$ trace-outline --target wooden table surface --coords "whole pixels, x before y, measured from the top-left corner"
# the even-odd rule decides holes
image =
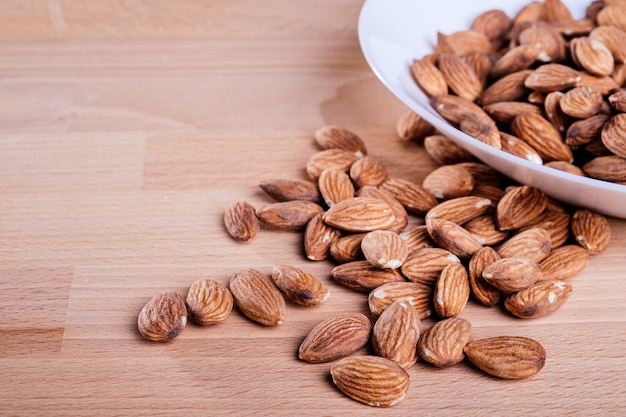
[[[574,291],[565,306],[554,315],[531,321],[516,320],[500,310],[470,304],[462,315],[471,321],[475,338],[507,334],[533,337],[543,343],[549,355],[544,370],[529,379],[511,382],[487,377],[466,363],[442,371],[422,362],[410,369],[412,385],[404,401],[392,409],[375,409],[346,398],[330,383],[329,364],[307,365],[295,357],[300,342],[315,323],[343,311],[367,311],[365,296],[340,286],[329,277],[332,262],[311,262],[303,258],[300,233],[262,229],[254,240],[242,244],[229,238],[222,227],[222,213],[231,202],[245,200],[258,207],[271,201],[256,186],[262,178],[306,178],[304,163],[316,150],[312,134],[320,126],[336,123],[361,135],[373,156],[385,163],[391,175],[419,182],[434,167],[420,146],[402,144],[395,136],[395,122],[407,109],[379,83],[361,55],[356,30],[362,0],[170,1],[162,0],[85,2],[76,0],[4,0],[0,10],[0,415],[15,416],[146,416],[213,416],[520,415],[619,416],[626,405],[626,221],[611,218],[612,238],[609,250],[592,258],[586,270],[572,281]],[[136,315],[149,298],[159,291],[173,289],[185,294],[192,281],[207,277],[226,283],[233,272],[252,267],[269,273],[278,262],[301,267],[323,280],[332,291],[329,301],[313,309],[288,304],[286,322],[276,329],[257,325],[235,310],[225,322],[209,328],[190,325],[170,344],[144,342],[136,331]]]

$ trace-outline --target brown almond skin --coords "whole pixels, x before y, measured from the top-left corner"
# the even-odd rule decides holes
[[[333,169],[324,169],[321,173],[318,179],[318,186],[324,202],[327,207],[331,207],[338,202],[350,198],[354,197],[355,189],[353,184],[349,176],[346,172]]]
[[[304,200],[316,203],[321,204],[322,200],[317,185],[311,181],[287,179],[268,179],[260,182],[259,187],[269,196],[280,202],[296,200]]]
[[[396,131],[399,139],[404,141],[421,142],[428,136],[433,134],[435,130],[434,126],[421,116],[412,110],[409,110],[400,117],[396,125]]]
[[[426,361],[440,368],[448,367],[456,364],[460,362],[465,358],[464,349],[467,343],[471,342],[473,338],[471,330],[471,324],[468,320],[457,317],[453,317],[438,322],[423,332],[418,343],[418,352],[420,357]]]
[[[402,275],[410,281],[420,283],[429,286],[433,286],[438,278],[442,270],[451,263],[460,263],[460,258],[445,249],[437,247],[426,247],[416,250],[410,254],[401,268]]]
[[[366,232],[380,229],[384,229],[392,225],[395,220],[395,215],[388,203],[381,199],[369,197],[353,197],[341,201],[334,205],[326,211],[323,217],[324,222],[336,228],[352,232]]]
[[[238,240],[245,241],[252,239],[256,234],[260,227],[260,222],[256,215],[255,208],[250,204],[244,201],[240,201],[232,204],[225,210],[224,217],[224,223],[226,230],[230,236]]]
[[[344,313],[329,318],[321,322],[312,329],[301,343],[299,348],[298,355],[301,360],[311,363],[320,363],[332,361],[351,354],[364,346],[369,340],[372,326],[370,320],[364,315],[360,313]]]
[[[363,260],[364,257],[362,253],[360,244],[366,233],[354,233],[339,237],[330,244],[329,253],[332,258],[339,263],[345,263],[359,260]]]
[[[485,306],[492,307],[498,304],[502,296],[502,291],[488,283],[483,277],[482,273],[485,268],[501,258],[495,250],[489,246],[485,246],[473,255],[468,264],[468,277],[470,285],[471,295]]]
[[[176,338],[185,327],[187,322],[187,312],[184,299],[176,292],[169,291],[154,295],[144,306],[141,310],[138,316],[137,323],[138,330],[142,337],[148,340],[160,342],[166,342]]]
[[[440,200],[446,200],[466,196],[470,193],[474,186],[474,180],[471,174],[461,166],[457,165],[445,165],[432,170],[424,179],[422,185],[423,189],[436,198]]]
[[[534,220],[519,230],[522,231],[536,227],[541,228],[549,232],[551,249],[557,248],[565,243],[570,238],[570,225],[571,215],[566,212],[561,212],[550,210],[546,210]]]
[[[429,219],[426,223],[430,235],[437,244],[462,259],[468,258],[474,253],[483,247],[481,243],[465,229],[461,226],[453,222],[443,219]]]
[[[474,196],[464,196],[456,198],[450,199],[440,203],[427,212],[425,218],[426,220],[430,219],[439,218],[445,219],[461,225],[476,217],[480,216],[490,209],[492,203],[490,199]]]
[[[404,397],[410,386],[410,375],[400,366],[391,360],[375,356],[363,355],[361,356],[352,356],[344,358],[332,365],[330,371],[333,382],[343,393],[355,400],[373,407],[390,407],[399,403]]]
[[[316,215],[324,210],[321,206],[313,202],[300,200],[272,203],[256,209],[256,216],[265,224],[271,227],[285,230],[296,231],[300,231],[304,229],[309,221]]]
[[[519,257],[539,262],[546,258],[550,252],[551,246],[550,233],[545,229],[537,227],[533,227],[519,232],[511,237],[500,246],[497,253],[503,258],[512,257]]]
[[[505,299],[504,304],[505,308],[514,315],[520,318],[527,319],[537,318],[546,316],[558,310],[568,299],[572,291],[572,285],[564,281],[558,280],[552,280],[548,281],[541,281],[527,288],[509,296]]]
[[[230,314],[232,310],[234,301],[232,295],[226,286],[217,281],[209,279],[195,281],[190,287],[186,299],[186,304],[190,320],[199,325],[209,325],[218,323],[224,321]]]
[[[544,211],[547,203],[547,199],[544,193],[540,190],[534,187],[524,185],[513,189],[505,194],[499,202],[496,209],[496,219],[500,230],[511,230],[520,228],[525,226],[531,222]]]
[[[511,133],[517,137],[523,140],[533,148],[541,157],[546,162],[556,160],[562,160],[570,163],[573,159],[572,150],[562,141],[560,131],[550,122],[541,115],[533,113],[522,113],[514,118],[511,124]]]
[[[404,229],[408,223],[408,215],[407,211],[401,202],[390,192],[381,188],[376,187],[369,185],[362,186],[364,187],[359,188],[355,195],[358,197],[369,197],[379,199],[384,201],[388,204],[392,211],[394,216],[394,220],[390,225],[385,228],[385,230],[390,230],[398,232]]]
[[[387,169],[383,163],[371,157],[365,156],[354,162],[350,167],[349,176],[357,189],[367,185],[376,187],[384,181],[387,177]]]
[[[420,320],[431,316],[432,312],[432,291],[431,287],[419,283],[411,282],[390,282],[382,285],[372,290],[368,296],[368,306],[370,310],[375,316],[379,316],[386,308],[398,299],[407,299],[416,311]]]
[[[267,326],[276,326],[283,323],[286,306],[284,297],[270,278],[258,270],[252,269],[245,269],[237,272],[231,276],[229,286],[236,305],[243,314],[252,320],[260,324]]]
[[[367,147],[361,138],[355,133],[347,129],[337,126],[331,125],[327,125],[316,130],[314,134],[314,138],[317,144],[323,149],[339,149],[348,151],[363,155],[367,155]]]
[[[322,218],[324,212],[320,212],[308,222],[304,232],[304,248],[307,259],[314,261],[319,261],[327,259],[330,253],[330,247],[340,236],[340,231],[333,227],[326,224]]]
[[[527,337],[511,336],[501,336],[472,341],[464,347],[464,351],[470,361],[479,368],[488,374],[497,377],[507,379],[517,379],[529,377],[537,373],[543,368],[546,358],[546,351],[540,343]]]
[[[366,259],[375,266],[382,268],[388,268],[395,269],[400,268],[405,261],[408,255],[408,248],[406,242],[396,232],[385,230],[377,230],[368,233],[361,241],[361,249]]]
[[[436,283],[433,296],[435,309],[440,318],[446,318],[454,317],[460,315],[463,311],[469,299],[470,293],[470,288],[467,271],[463,265],[459,263],[454,263],[445,267],[442,271]]]
[[[322,282],[309,273],[299,268],[288,265],[281,264],[275,266],[271,276],[274,282],[287,299],[304,306],[312,306],[320,304],[324,302],[328,299],[330,293]]]
[[[571,220],[571,229],[575,239],[578,244],[594,255],[605,251],[608,247],[611,237],[611,233],[610,226],[606,217],[586,209],[579,209],[574,214]]]
[[[336,281],[349,288],[359,291],[368,292],[388,282],[401,282],[405,281],[404,277],[396,269],[384,268],[378,268],[365,259],[361,261],[355,261],[342,264],[335,267],[331,270],[331,275]]]
[[[405,208],[407,212],[418,214],[421,214],[426,212],[438,204],[435,197],[421,186],[413,182],[397,178],[389,178],[380,185],[380,188],[392,194]]]
[[[334,169],[347,172],[352,164],[359,158],[360,154],[357,152],[334,148],[333,148],[320,151],[310,156],[306,163],[306,171],[309,177],[313,180],[317,180],[324,169]]]
[[[408,299],[401,298],[395,301],[384,310],[373,326],[371,339],[373,348],[377,355],[391,360],[397,363],[406,370],[418,361],[417,344],[420,336],[421,326],[417,311],[413,307]]]
[[[503,291],[510,292],[516,292],[528,287],[538,281],[541,276],[541,270],[539,266],[536,262],[522,258],[503,258],[492,263],[483,270],[482,275],[485,280],[491,285]]]
[[[578,245],[566,245],[555,249],[540,263],[541,273],[541,280],[568,280],[572,279],[585,269],[589,261],[591,254],[585,249]]]

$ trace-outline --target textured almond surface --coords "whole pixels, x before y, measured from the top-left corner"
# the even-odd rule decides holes
[[[542,281],[507,297],[504,302],[505,308],[514,315],[521,318],[539,318],[551,314],[560,308],[567,300],[573,288],[571,284],[560,280],[552,280],[548,281]]]
[[[286,298],[301,305],[310,306],[319,304],[326,301],[330,294],[328,290],[321,281],[309,273],[299,268],[288,265],[281,264],[275,266],[271,276],[276,285],[283,293]]]
[[[538,342],[532,339],[525,337],[513,336],[507,337],[503,336],[477,340],[467,344],[464,350],[469,360],[482,370],[491,375],[506,379],[517,379],[531,376],[539,372],[544,366],[546,359],[546,352],[542,345]]]
[[[423,319],[432,315],[432,287],[418,283],[401,281],[399,282],[392,282],[381,285],[372,290],[368,296],[368,305],[371,312],[378,317],[389,305],[399,299],[408,300],[418,313],[418,318]]]
[[[391,360],[397,363],[402,367],[408,369],[418,361],[417,344],[420,336],[421,326],[417,311],[413,307],[408,299],[398,299],[388,306],[378,318],[375,323],[372,330],[372,345],[377,355]]]
[[[370,321],[365,315],[358,313],[345,313],[339,315],[333,316],[317,324],[307,335],[300,345],[298,355],[301,360],[312,363],[318,363],[331,361],[350,354],[364,346],[369,339],[372,325]]]
[[[236,239],[246,241],[252,239],[256,234],[260,226],[260,222],[256,214],[255,209],[251,204],[241,201],[232,204],[227,208],[224,214],[224,224],[229,235]]]
[[[198,280],[191,284],[186,299],[186,304],[190,320],[198,324],[205,325],[218,323],[225,320],[230,314],[232,310],[234,301],[232,295],[227,287],[223,284],[215,280],[208,279]]]
[[[418,351],[421,358],[430,363],[440,368],[452,366],[460,362],[465,358],[464,349],[467,343],[471,342],[473,338],[471,328],[471,324],[468,320],[457,317],[453,317],[438,322],[423,332],[418,343]]]
[[[237,272],[231,276],[229,287],[237,306],[242,313],[252,320],[266,326],[276,326],[282,324],[284,320],[286,307],[284,297],[269,277],[256,269],[245,269]]]
[[[343,359],[333,365],[330,371],[334,384],[344,393],[355,400],[374,407],[389,407],[397,404],[403,399],[409,388],[410,380],[409,374],[401,367],[391,360],[374,356],[352,356]]]
[[[362,232],[383,229],[393,224],[395,217],[394,213],[388,203],[381,199],[369,197],[352,197],[341,201],[334,205],[324,214],[323,219],[326,223],[339,229],[355,232]]]
[[[187,312],[185,303],[181,295],[175,292],[169,291],[154,295],[144,306],[139,313],[137,320],[137,326],[140,334],[146,339],[153,341],[163,342],[171,340],[177,337],[186,326],[187,320]]]
[[[366,259],[373,265],[382,268],[386,268],[395,269],[400,268],[407,258],[408,252],[408,247],[405,241],[395,232],[384,230],[376,230],[368,233],[361,241],[361,249]]]

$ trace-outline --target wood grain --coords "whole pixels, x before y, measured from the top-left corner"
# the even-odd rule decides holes
[[[395,135],[395,122],[407,110],[375,78],[360,53],[355,29],[362,1],[170,1],[165,0],[86,2],[75,0],[6,1],[0,3],[0,109],[0,414],[9,416],[160,415],[348,416],[357,415],[618,415],[626,404],[626,282],[623,278],[626,222],[611,218],[612,238],[609,250],[592,258],[587,269],[572,281],[575,291],[560,312],[534,321],[520,321],[497,309],[487,309],[471,303],[463,315],[473,323],[475,338],[507,334],[529,336],[541,341],[549,353],[543,372],[523,381],[501,381],[483,375],[467,363],[442,371],[420,362],[410,370],[413,383],[405,400],[391,410],[370,409],[343,396],[330,382],[327,364],[312,365],[296,360],[297,345],[317,322],[340,312],[367,310],[365,296],[337,285],[330,277],[331,262],[308,262],[303,255],[301,234],[264,229],[251,242],[241,243],[228,238],[222,226],[223,210],[233,201],[246,200],[257,206],[270,202],[256,185],[263,178],[306,178],[304,164],[315,148],[313,131],[324,124],[338,124],[357,132],[393,175],[420,182],[433,167],[420,146],[400,144]],[[157,344],[140,340],[135,321],[141,306],[158,290],[173,289],[184,293],[195,279],[210,277],[225,283],[236,270],[252,267],[268,272],[276,263],[288,263],[314,273],[330,287],[331,299],[314,309],[288,304],[286,323],[275,329],[256,325],[236,311],[225,322],[212,327],[189,326],[173,343]]]

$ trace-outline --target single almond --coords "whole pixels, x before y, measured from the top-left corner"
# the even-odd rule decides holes
[[[405,208],[408,212],[418,214],[425,213],[437,204],[436,198],[429,192],[425,190],[422,186],[410,181],[398,178],[389,178],[380,185],[380,188],[392,194]]]
[[[515,292],[527,288],[539,280],[541,276],[541,270],[537,262],[522,258],[503,258],[495,261],[483,269],[482,276],[489,284],[503,291],[510,292]]]
[[[452,263],[443,269],[435,284],[433,297],[435,310],[440,318],[448,318],[460,315],[463,311],[469,299],[470,293],[470,288],[467,271],[463,265],[459,263]]]
[[[529,287],[513,294],[509,295],[504,301],[505,308],[514,315],[518,317],[527,319],[543,317],[552,313],[559,309],[567,300],[572,290],[572,285],[562,280],[550,280],[536,283]]]
[[[444,94],[448,94],[448,85],[442,73],[432,60],[427,57],[425,58],[414,60],[411,66],[411,74],[418,85],[427,96],[432,97],[437,97]]]
[[[592,75],[601,76],[606,76],[611,75],[615,67],[614,59],[610,50],[599,40],[584,36],[571,39],[569,44],[571,55],[576,64]]]
[[[318,305],[326,301],[330,294],[328,290],[321,281],[309,273],[299,268],[288,265],[281,264],[275,266],[271,276],[274,282],[287,299],[301,305],[308,306]]]
[[[460,258],[447,250],[439,247],[426,247],[416,250],[411,253],[401,267],[402,275],[411,281],[430,286],[434,285],[439,276],[445,267],[453,263],[460,263]]]
[[[523,140],[535,150],[541,157],[544,161],[561,160],[569,162],[573,161],[573,155],[571,150],[563,141],[559,132],[555,126],[539,114],[531,113],[523,113],[515,117],[511,124],[511,133],[517,137]]]
[[[387,168],[378,160],[368,156],[365,156],[354,162],[350,167],[349,176],[357,189],[367,185],[376,187],[379,185],[387,178]]]
[[[472,67],[457,54],[450,52],[446,52],[439,55],[438,62],[438,67],[451,90],[457,95],[473,102],[479,96],[482,90],[482,84]]]
[[[484,246],[495,245],[505,240],[509,236],[509,232],[501,230],[497,226],[496,221],[493,215],[489,214],[477,217],[465,223],[463,227],[478,241]]]
[[[385,230],[376,230],[368,233],[361,241],[361,249],[365,257],[371,264],[380,268],[388,268],[395,269],[400,268],[406,259],[408,254],[408,248],[406,242],[396,232]]]
[[[318,179],[318,186],[324,202],[327,207],[331,207],[340,201],[354,197],[355,189],[353,184],[349,176],[346,172],[333,169],[324,169],[321,173]]]
[[[173,291],[167,291],[155,295],[145,304],[138,314],[137,323],[138,330],[142,337],[148,340],[160,342],[167,342],[177,337],[185,328],[187,321],[187,311],[184,300],[181,295]]]
[[[519,232],[500,245],[498,249],[498,253],[501,257],[506,258],[518,257],[528,259],[536,262],[540,262],[547,257],[551,249],[550,233],[545,229],[538,227],[532,227]]]
[[[571,220],[571,230],[577,243],[584,248],[591,254],[597,254],[606,250],[609,244],[611,237],[611,232],[609,223],[606,217],[586,209],[579,209],[574,214]]]
[[[364,142],[356,133],[344,128],[332,125],[328,125],[320,128],[315,131],[314,136],[316,143],[323,149],[340,149],[354,153],[360,156],[367,155],[367,148]]]
[[[343,200],[334,205],[324,214],[323,218],[324,222],[339,229],[354,232],[364,232],[381,229],[385,229],[393,224],[395,219],[394,213],[388,203],[381,199],[369,197],[351,197]]]
[[[436,218],[445,219],[461,225],[471,220],[484,214],[491,206],[491,200],[485,198],[474,196],[462,196],[445,201],[434,207],[426,213],[425,219],[427,220]]]
[[[523,227],[530,223],[545,210],[547,199],[544,193],[536,187],[528,186],[524,185],[510,190],[502,197],[497,206],[496,213],[496,217],[498,225],[501,230],[511,230]]]
[[[317,185],[311,181],[286,179],[268,179],[260,182],[259,187],[267,194],[279,202],[297,200],[305,200],[320,204],[322,201]]]
[[[519,231],[524,231],[533,228],[541,228],[547,231],[550,236],[550,245],[551,249],[557,248],[565,243],[570,238],[570,221],[571,217],[570,213],[551,210],[545,210],[542,214],[538,216]]]
[[[390,282],[400,282],[405,281],[404,277],[395,269],[386,268],[386,269],[376,267],[368,261],[364,260],[362,261],[354,261],[335,266],[331,271],[331,276],[339,283],[349,288],[359,291],[369,291],[383,284]]]
[[[369,185],[365,185],[358,189],[355,195],[358,197],[367,197],[376,198],[384,201],[388,204],[392,211],[394,216],[394,221],[388,226],[385,229],[399,232],[407,226],[408,222],[408,214],[403,204],[390,192],[384,189]]]
[[[426,224],[430,235],[435,242],[440,246],[460,258],[468,258],[482,247],[481,243],[465,229],[461,226],[451,221],[443,219],[429,219]]]
[[[490,146],[500,149],[501,145],[500,132],[494,120],[488,115],[469,113],[460,121],[459,129],[463,132],[476,139]]]
[[[472,29],[483,33],[492,41],[498,40],[504,38],[510,28],[512,20],[505,12],[499,9],[491,9],[481,13],[472,20],[471,27]]]
[[[401,116],[398,120],[396,127],[398,138],[404,141],[421,142],[428,136],[433,134],[435,130],[434,126],[416,112],[409,110]]]
[[[626,158],[626,113],[618,113],[610,118],[604,125],[601,132],[601,139],[603,144],[614,154],[622,158]]]
[[[227,233],[232,237],[238,240],[246,241],[252,239],[256,234],[260,227],[260,222],[256,214],[256,209],[249,203],[244,201],[240,201],[231,204],[225,211],[224,216],[224,223]]]
[[[425,225],[419,225],[410,228],[399,233],[399,235],[402,239],[406,241],[408,249],[409,256],[416,251],[423,248],[430,247],[434,247],[436,244],[432,240]]]
[[[546,351],[540,343],[530,338],[517,336],[501,336],[476,340],[467,344],[464,349],[465,353],[470,361],[480,369],[492,376],[507,379],[518,379],[528,377],[537,373],[543,368],[546,358]]]
[[[311,363],[320,363],[332,361],[354,353],[365,345],[369,340],[372,326],[370,320],[364,315],[360,313],[345,313],[327,318],[312,328],[300,345],[298,355],[301,360]]]
[[[468,278],[470,286],[470,290],[474,298],[486,306],[491,307],[497,305],[500,301],[502,295],[502,291],[488,283],[482,276],[483,271],[485,268],[501,258],[492,247],[486,246],[473,255],[468,264]]]
[[[446,136],[438,134],[434,134],[424,138],[423,143],[424,149],[429,156],[437,163],[441,165],[454,164],[461,162],[473,161],[476,158],[470,153],[456,144],[456,143]]]
[[[585,173],[591,177],[602,180],[615,182],[626,181],[626,159],[620,157],[615,155],[610,155],[608,156],[600,156],[592,159],[584,164],[582,168]]]
[[[203,279],[193,282],[189,289],[186,298],[186,303],[189,319],[193,322],[200,325],[212,325],[224,321],[230,314],[232,310],[234,301],[232,295],[227,287],[218,281],[210,279]]]
[[[337,229],[325,223],[322,218],[325,213],[321,212],[316,215],[308,222],[304,231],[304,248],[307,259],[315,261],[319,261],[327,259],[330,253],[330,247],[340,236],[340,231]]]
[[[391,282],[382,285],[372,290],[368,296],[368,306],[372,314],[378,316],[390,305],[397,300],[401,299],[406,300],[411,304],[416,311],[419,318],[424,319],[430,317],[432,313],[432,289],[426,285],[414,282]]]
[[[391,360],[376,356],[362,355],[364,356],[352,356],[344,358],[332,365],[330,371],[333,382],[344,394],[357,401],[373,407],[388,407],[398,404],[404,397],[410,387],[410,378],[408,373],[400,366]]]
[[[575,86],[580,80],[580,75],[578,71],[569,66],[557,63],[550,63],[540,66],[531,73],[525,80],[525,86],[530,89],[542,92],[547,92],[563,90]]]
[[[256,209],[256,216],[266,225],[276,228],[285,230],[298,231],[303,230],[311,219],[323,211],[323,208],[319,205],[310,201],[298,200],[291,201],[272,203]]]
[[[284,297],[269,277],[256,269],[245,269],[237,272],[231,276],[229,287],[234,299],[235,303],[241,312],[247,317],[256,322],[266,326],[275,326],[283,324],[286,306]]]
[[[306,171],[309,177],[316,181],[325,169],[333,169],[346,172],[350,169],[350,166],[362,155],[358,152],[335,148],[331,148],[317,152],[310,156],[306,163]]]
[[[363,260],[364,258],[360,245],[362,240],[366,233],[355,233],[339,237],[331,242],[329,249],[330,256],[339,263],[345,263],[358,260]]]
[[[466,196],[470,193],[474,185],[474,180],[471,174],[461,166],[457,165],[445,165],[432,170],[424,179],[422,185],[424,190],[438,199],[445,200]]]
[[[543,160],[540,154],[531,146],[526,142],[513,135],[504,132],[500,132],[501,144],[501,149],[508,153],[541,165],[543,164]]]
[[[373,326],[371,340],[374,351],[377,355],[391,360],[397,363],[406,370],[418,361],[417,344],[420,336],[421,328],[420,320],[416,311],[407,299],[398,299],[386,308],[378,318]]]
[[[460,362],[465,358],[464,349],[467,344],[471,342],[473,338],[471,328],[471,324],[468,320],[458,317],[452,317],[438,322],[423,332],[418,343],[418,352],[420,357],[426,361],[440,368],[448,367],[456,364]]]
[[[600,111],[603,104],[603,97],[599,90],[591,86],[582,85],[568,90],[560,99],[559,104],[562,111],[569,116],[579,119],[584,119],[595,115]]]
[[[539,264],[541,269],[541,280],[561,280],[565,281],[570,280],[576,276],[585,269],[589,261],[590,253],[582,247],[578,245],[565,245],[552,250],[550,254]]]

